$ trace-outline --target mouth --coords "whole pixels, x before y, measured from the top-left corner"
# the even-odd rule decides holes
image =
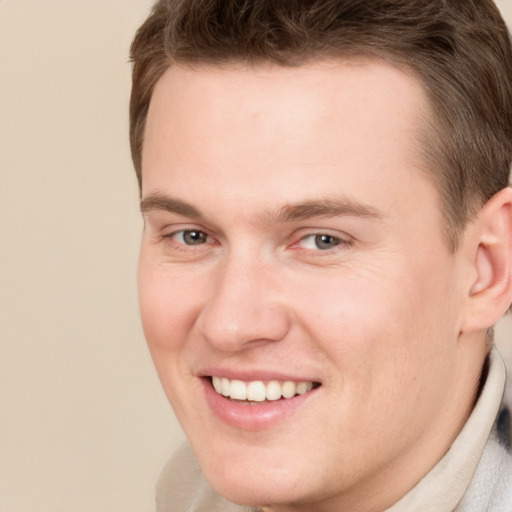
[[[304,395],[319,387],[321,383],[310,381],[292,381],[288,380],[284,381],[273,380],[267,381],[257,380],[246,382],[239,380],[216,376],[210,376],[209,379],[212,386],[216,393],[233,402],[241,403],[249,405],[259,405],[272,402],[288,400],[300,395]]]
[[[322,386],[320,382],[305,380],[280,379],[269,375],[265,378],[264,373],[259,375],[261,380],[254,379],[258,372],[251,372],[255,377],[230,378],[212,371],[203,375],[201,379],[205,398],[211,412],[225,424],[238,430],[247,431],[263,431],[279,427],[302,411],[311,403],[317,402],[314,397]]]

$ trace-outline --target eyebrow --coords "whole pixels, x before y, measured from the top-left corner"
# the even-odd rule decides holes
[[[294,204],[286,205],[267,215],[267,222],[274,223],[281,223],[300,220],[304,220],[317,217],[326,217],[347,216],[362,217],[370,219],[380,219],[384,216],[380,211],[371,206],[345,198],[334,199],[326,198],[324,199],[310,200]]]
[[[265,223],[272,225],[320,217],[352,216],[373,219],[382,219],[383,215],[380,211],[371,206],[345,198],[332,199],[328,198],[320,198],[286,205],[280,208],[265,213],[262,218]],[[140,209],[143,214],[157,210],[163,211],[201,220],[205,217],[197,208],[182,200],[157,193],[142,199]]]
[[[159,210],[199,219],[204,218],[200,211],[190,204],[175,198],[159,194],[153,194],[141,200],[140,207],[141,213],[145,214],[151,211]]]

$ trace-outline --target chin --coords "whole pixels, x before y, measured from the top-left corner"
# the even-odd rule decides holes
[[[261,507],[273,505],[291,505],[307,501],[308,489],[304,484],[307,480],[295,474],[296,468],[281,468],[278,472],[272,469],[272,465],[261,465],[247,464],[242,467],[233,465],[221,464],[217,463],[210,466],[200,463],[204,477],[216,492],[230,501],[237,504],[254,507]],[[262,467],[270,470],[265,471]]]
[[[241,505],[252,507],[263,507],[273,505],[293,504],[297,501],[297,497],[293,495],[292,489],[283,489],[278,482],[276,487],[275,482],[266,481],[261,483],[251,482],[240,482],[240,480],[232,481],[220,481],[214,477],[213,482],[207,479],[212,488],[219,494],[234,503]]]

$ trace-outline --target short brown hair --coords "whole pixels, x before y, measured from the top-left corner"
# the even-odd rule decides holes
[[[383,59],[412,72],[422,82],[433,112],[422,145],[430,174],[441,196],[448,239],[451,249],[455,250],[461,230],[478,208],[497,192],[508,185],[512,158],[512,52],[510,35],[493,0],[158,0],[150,15],[138,31],[132,45],[133,83],[130,107],[130,140],[133,160],[140,186],[142,178],[141,159],[146,117],[155,83],[172,63],[220,65],[235,61],[251,64],[267,61],[286,66],[296,66],[316,58],[358,56]]]

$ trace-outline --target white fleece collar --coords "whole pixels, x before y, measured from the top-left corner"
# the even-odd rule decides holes
[[[486,381],[474,409],[465,425],[447,453],[439,462],[413,489],[386,512],[512,512],[512,491],[509,493],[512,480],[512,458],[499,440],[498,430],[495,422],[499,414],[505,385],[506,373],[503,361],[497,350],[493,349],[489,356],[489,369]],[[508,500],[510,508],[490,508],[492,498],[489,494],[496,494],[502,504]],[[477,504],[477,496],[482,504],[487,498],[486,509]]]

